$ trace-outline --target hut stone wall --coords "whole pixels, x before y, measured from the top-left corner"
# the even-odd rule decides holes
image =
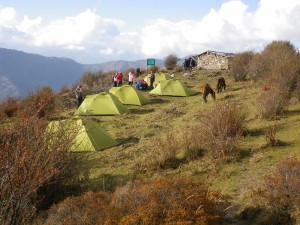
[[[222,53],[210,51],[208,51],[198,55],[198,60],[197,67],[198,69],[217,70],[228,70],[230,67],[230,63],[232,58],[232,54]]]

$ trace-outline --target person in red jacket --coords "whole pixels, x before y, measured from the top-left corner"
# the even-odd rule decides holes
[[[117,85],[118,87],[122,86],[123,74],[120,72],[118,73],[116,79],[117,77]]]

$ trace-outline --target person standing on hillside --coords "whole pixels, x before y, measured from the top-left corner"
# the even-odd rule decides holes
[[[113,87],[117,87],[117,75],[118,73],[114,74],[112,76]]]
[[[78,109],[81,104],[83,100],[83,90],[81,85],[78,85],[75,91],[75,96],[77,100],[77,108],[78,106]]]
[[[117,77],[117,85],[118,87],[122,86],[123,74],[120,72],[118,73],[116,79]]]
[[[135,77],[133,72],[131,70],[128,75],[128,85],[132,85],[134,81],[134,79]]]
[[[136,77],[139,77],[141,75],[141,71],[140,68],[137,68],[136,71]]]
[[[155,75],[153,71],[151,71],[150,80],[150,88],[153,89],[153,85],[155,81]]]

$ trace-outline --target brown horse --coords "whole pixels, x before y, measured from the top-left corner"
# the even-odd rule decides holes
[[[214,101],[216,99],[215,94],[215,93],[211,87],[207,84],[203,86],[202,89],[202,94],[204,103],[207,103],[207,97],[210,93]]]
[[[217,85],[217,93],[223,92],[222,91],[223,88],[225,91],[226,85],[224,77],[220,77],[218,80]]]

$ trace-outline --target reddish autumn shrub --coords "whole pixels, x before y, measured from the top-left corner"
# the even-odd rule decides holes
[[[98,193],[87,193],[79,197],[69,198],[63,201],[49,210],[48,217],[45,224],[105,224],[109,225],[114,224],[171,224],[185,224],[214,225],[221,224],[225,209],[229,206],[228,201],[217,192],[209,191],[207,186],[191,180],[176,178],[161,178],[159,179],[152,179],[136,181],[119,188],[112,194],[102,192]]]
[[[50,184],[55,184],[65,182],[70,182],[69,178],[77,176],[75,168],[70,169],[71,162],[75,160],[69,151],[70,146],[74,137],[71,135],[67,137],[62,135],[63,130],[58,129],[58,133],[53,133],[45,132],[46,123],[35,116],[19,116],[5,123],[5,126],[0,125],[0,224],[26,224],[34,214],[38,206],[42,204],[44,200],[51,192],[43,192],[39,190],[44,187]],[[57,194],[61,191],[57,189]]]
[[[20,107],[20,111],[21,113],[26,115],[27,116],[36,116],[39,118],[49,117],[55,113],[55,94],[51,88],[47,86],[40,89],[33,93],[30,93],[25,99],[21,101]]]
[[[66,199],[60,203],[52,207],[48,212],[48,217],[44,224],[47,225],[57,224],[55,225],[64,224],[72,225],[83,224],[89,225],[96,224],[104,224],[108,216],[108,212],[109,206],[111,199],[111,194],[106,192],[102,192],[96,193],[88,192],[83,195],[78,197],[71,197]]]
[[[17,99],[12,97],[9,97],[4,100],[5,101],[0,102],[0,116],[11,117],[15,115],[17,111],[18,107],[18,101]]]
[[[109,220],[111,224],[173,224],[199,224],[203,225],[208,224],[221,224],[223,211],[228,205],[227,201],[220,198],[220,193],[209,191],[207,186],[190,180],[175,178],[162,178],[160,179],[156,179],[144,180],[131,183],[123,187],[118,188],[115,192],[111,203],[112,215]]]

